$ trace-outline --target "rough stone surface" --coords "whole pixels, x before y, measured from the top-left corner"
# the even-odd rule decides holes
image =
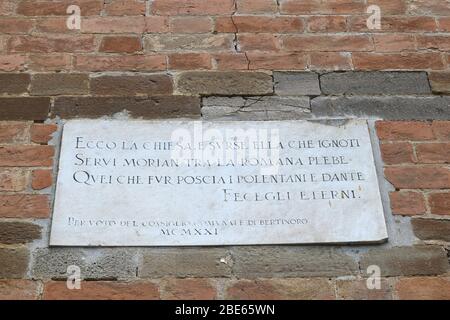
[[[362,256],[360,262],[361,270],[367,270],[368,267],[372,265],[376,265],[380,267],[382,276],[419,275],[433,275],[442,274],[448,271],[448,261],[445,250],[441,247],[435,246],[417,246],[413,247],[396,247],[388,249],[384,248],[383,249],[379,248],[372,249]]]
[[[253,247],[249,248],[237,247],[232,250],[233,261],[233,272],[236,276],[244,278],[271,277],[297,277],[338,276],[354,274],[358,272],[358,266],[355,260],[351,257],[343,253],[340,253],[337,249],[329,247],[291,247],[268,246],[266,247]]]
[[[320,76],[320,84],[323,93],[329,95],[351,94],[372,95],[406,95],[410,94],[415,95],[426,94],[430,94],[431,91],[426,72],[345,72],[343,73],[333,72],[324,74]]]
[[[57,248],[42,248],[34,251],[33,255],[32,274],[34,278],[41,279],[49,279],[58,280],[67,278],[67,267],[71,265],[76,265],[80,267],[83,280],[99,279],[102,280],[127,279],[135,279],[138,265],[136,253],[131,249],[79,249]]]
[[[28,251],[25,247],[5,247],[0,249],[0,278],[13,279],[22,278],[25,276],[27,269],[29,260]]]
[[[390,120],[415,120],[444,119],[450,119],[450,97],[430,96],[426,97],[398,96],[355,96],[351,97],[320,97],[314,98],[311,102],[311,107],[313,115],[319,117],[351,117],[370,118],[375,117]]]
[[[157,278],[169,276],[184,277],[229,277],[231,274],[231,268],[232,262],[230,254],[227,249],[215,248],[170,248],[158,249],[145,249],[143,252],[143,261],[142,266],[139,270],[139,277],[150,278]]]
[[[450,220],[425,219],[414,219],[411,221],[414,233],[419,239],[424,240],[440,240],[450,242]]]
[[[309,118],[310,114],[309,97],[287,97],[265,96],[259,96],[257,97],[213,97],[203,98],[202,117],[208,120],[279,120],[290,119],[288,120]]]
[[[4,222],[0,222],[0,243],[7,244],[12,244],[25,243],[30,242],[41,237],[41,227],[37,225],[31,223],[25,222]]]
[[[157,95],[171,94],[173,90],[172,82],[170,77],[166,75],[155,75],[119,76],[115,76],[105,75],[107,76],[92,77],[90,83],[91,81],[90,87],[92,94],[97,95],[150,95],[148,96]]]
[[[273,93],[272,77],[268,74],[260,72],[206,72],[185,72],[180,75],[177,80],[177,88],[181,93],[198,95],[264,95]]]
[[[68,97],[57,98],[51,113],[53,117],[58,116],[65,119],[74,118],[97,118],[103,116],[111,116],[120,112],[127,111],[130,116],[144,119],[184,117],[200,117],[200,98],[184,96],[160,96],[158,97]]]
[[[31,95],[80,95],[87,94],[89,89],[89,82],[87,74],[62,74],[39,74],[33,75],[31,83],[31,87],[30,91]]]
[[[50,107],[50,99],[46,97],[20,97],[16,98],[0,98],[0,120],[45,120],[48,115]]]
[[[308,95],[309,96],[316,96],[321,94],[318,74],[314,73],[306,72],[274,72],[274,78],[275,94],[279,95],[296,96]]]

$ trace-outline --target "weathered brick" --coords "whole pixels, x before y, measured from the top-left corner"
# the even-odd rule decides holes
[[[33,75],[31,83],[31,87],[30,91],[31,95],[84,95],[88,93],[89,87],[88,89],[89,84],[88,75],[86,74],[72,74],[56,73],[50,74],[37,74]]]
[[[338,298],[346,300],[389,300],[393,299],[393,290],[388,280],[386,279],[380,279],[380,289],[369,289],[367,285],[366,280],[337,280],[336,285],[337,294]]]
[[[312,99],[312,111],[315,116],[322,117],[344,117],[353,116],[363,118],[374,117],[389,120],[418,120],[441,119],[450,119],[450,108],[447,107],[450,102],[450,97],[430,96],[355,96],[323,96]]]
[[[344,73],[327,73],[320,76],[320,84],[323,93],[328,95],[347,94],[376,95],[409,95],[430,94],[431,92],[426,73],[422,72],[346,72]]]
[[[15,169],[0,169],[0,191],[17,192],[25,190],[28,180],[28,176],[27,172],[21,170]]]
[[[287,97],[265,96],[258,96],[256,97],[209,97],[203,99],[202,117],[206,119],[223,120],[263,120],[304,119],[310,117],[309,97]]]
[[[196,17],[186,16],[188,17],[175,17],[171,18],[170,23],[170,31],[173,33],[206,33],[211,32],[212,28],[212,19],[209,17],[194,16]]]
[[[443,215],[450,215],[450,192],[434,192],[430,194],[429,193],[428,199],[430,207],[430,210],[432,214]]]
[[[150,52],[154,51],[158,52],[165,51],[195,51],[199,50],[204,51],[213,51],[228,50],[232,48],[232,43],[234,38],[233,35],[223,34],[173,34],[171,35],[148,35],[144,37],[144,47],[146,52]]]
[[[21,15],[30,16],[45,16],[60,15],[64,16],[67,15],[67,7],[70,5],[77,5],[81,8],[81,13],[83,16],[94,15],[99,15],[102,9],[103,4],[103,0],[71,0],[69,1],[65,0],[56,2],[54,1],[41,1],[37,2],[33,0],[26,0],[24,1],[20,1],[17,8],[17,13]]]
[[[338,51],[336,52],[345,51],[351,51],[355,52],[362,51],[372,51],[374,47],[372,39],[368,36],[364,35],[286,35],[281,37],[284,49],[288,51]]]
[[[399,192],[390,192],[390,198],[392,213],[394,214],[410,216],[411,215],[421,215],[426,213],[426,209],[425,200],[423,194],[418,192],[408,191],[403,191]]]
[[[413,2],[408,4],[408,11],[410,14],[423,15],[450,16],[450,9],[446,1],[436,0],[416,0]]]
[[[134,53],[142,50],[141,38],[136,36],[115,36],[113,37],[109,36],[103,38],[100,47],[99,51],[103,52],[116,53]]]
[[[33,190],[41,190],[47,188],[51,186],[53,181],[52,176],[52,170],[37,169],[32,171],[32,181],[31,185]]]
[[[0,98],[0,120],[44,120],[47,118],[50,107],[50,99],[46,97],[22,97],[18,98]]]
[[[94,248],[88,249],[62,248],[41,248],[33,251],[32,257],[33,261],[31,273],[34,279],[49,279],[56,280],[67,279],[68,275],[67,271],[67,267],[71,265],[77,265],[81,270],[82,280],[105,280],[128,279],[135,279],[138,265],[136,250],[130,249],[98,249]]]
[[[27,92],[30,81],[30,74],[0,74],[0,94],[14,94],[18,95],[23,94]]]
[[[81,282],[81,290],[74,289],[72,290],[68,289],[65,281],[49,281],[44,284],[43,300],[48,300],[155,300],[159,299],[159,290],[157,285],[151,282],[138,281],[130,282],[102,281],[85,281]]]
[[[7,122],[0,122],[0,143],[2,144],[19,143],[23,143],[27,142],[28,138],[29,130],[28,131],[29,125],[25,122],[17,122],[9,121]]]
[[[90,84],[91,93],[95,95],[120,95],[124,96],[143,95],[150,95],[148,96],[170,94],[173,92],[173,87],[171,78],[167,75],[159,74],[153,74],[151,75],[137,75],[133,76],[117,75],[106,75],[91,77]]]
[[[19,279],[24,277],[28,267],[29,259],[28,250],[24,247],[0,247],[0,279]]]
[[[310,54],[310,59],[309,70],[349,70],[353,68],[351,62],[351,57],[349,53],[333,52],[315,52]]]
[[[275,94],[280,95],[294,96],[309,95],[320,95],[321,93],[318,74],[309,72],[274,72],[274,78]]]
[[[72,56],[68,53],[56,53],[52,54],[32,54],[28,55],[27,65],[30,70],[41,72],[60,71],[64,71],[71,70],[72,66]]]
[[[0,218],[48,218],[50,213],[50,208],[49,199],[47,195],[35,194],[37,195],[17,194],[13,195],[0,195]]]
[[[8,222],[4,221],[0,223],[0,243],[5,244],[18,244],[31,242],[34,240],[41,238],[41,227],[37,225],[31,223],[25,222]]]
[[[152,4],[152,13],[158,15],[228,15],[233,13],[235,7],[234,0],[188,0],[184,1],[174,0],[154,0]]]
[[[424,240],[433,240],[450,241],[450,220],[427,219],[421,218],[416,218],[411,220],[412,225],[414,233],[419,239]]]
[[[269,279],[247,280],[240,280],[230,285],[226,290],[226,299],[239,300],[324,300],[335,300],[334,288],[330,280],[321,278],[305,279],[294,279]]]
[[[442,60],[441,54],[437,52],[414,53],[375,53],[353,52],[352,57],[353,63],[355,70],[383,70],[387,69],[396,70],[441,70],[445,68]]]
[[[416,44],[415,37],[410,34],[378,34],[374,35],[374,39],[375,49],[376,52],[391,52],[414,51],[416,48]]]
[[[406,300],[450,300],[450,278],[446,277],[414,277],[408,278],[402,277],[404,278],[400,278],[396,286],[397,296],[398,294],[399,299]]]
[[[29,280],[18,279],[16,280],[0,280],[0,300],[35,300],[39,298],[39,286],[38,282]]]
[[[428,34],[424,35],[417,35],[416,38],[417,44],[417,48],[420,50],[431,50],[450,51],[450,38],[449,36],[437,35],[431,35]]]
[[[105,2],[104,9],[105,13],[109,16],[133,16],[144,15],[146,10],[146,4],[144,1],[134,0],[112,0],[114,1]]]
[[[112,116],[117,113],[127,111],[131,117],[141,117],[145,119],[186,117],[193,117],[195,118],[200,116],[200,99],[196,97],[182,96],[156,96],[154,97],[66,97],[57,98],[51,113],[53,117],[58,116],[64,119],[73,118],[94,118],[104,116]]]
[[[266,33],[262,33],[252,34],[249,33],[245,34],[238,34],[237,37],[238,44],[241,51],[276,51],[280,50],[279,36],[277,35]]]
[[[253,1],[245,0],[237,0],[237,13],[241,14],[245,14],[268,13],[275,13],[277,10],[277,4],[276,0],[251,0]]]
[[[437,139],[442,140],[450,140],[450,121],[433,121],[432,125],[432,129]]]
[[[301,33],[304,29],[304,24],[302,18],[298,17],[267,16],[233,16],[231,17],[220,17],[216,18],[216,22],[215,31],[218,32],[245,33]]]
[[[82,19],[81,29],[83,33],[105,34],[120,33],[143,33],[146,27],[145,17],[141,16],[131,18],[127,17],[113,17],[96,16]]]
[[[437,25],[434,17],[430,17],[418,16],[416,17],[412,16],[388,17],[384,16],[382,20],[382,32],[405,32],[403,33],[410,32],[418,33],[421,32],[433,32],[437,30]],[[349,23],[350,27],[350,31],[357,32],[379,32],[379,29],[370,29],[367,24],[368,16],[355,16],[350,19]]]
[[[162,287],[161,298],[165,300],[211,300],[216,299],[217,294],[216,290],[212,284],[206,279],[168,279],[163,282]]]
[[[380,145],[382,156],[384,163],[389,165],[407,163],[413,163],[417,161],[415,161],[413,148],[411,143],[405,142],[400,142],[396,143],[385,143]]]
[[[54,146],[46,146],[24,145],[17,145],[13,146],[0,146],[0,166],[9,167],[21,167],[44,166],[51,166],[53,162],[54,150]]]
[[[18,18],[14,17],[8,18],[1,17],[3,18],[0,21],[0,29],[3,35],[4,34],[25,34],[30,33],[33,28],[34,24],[34,21],[30,19]]]
[[[417,141],[430,140],[434,139],[433,131],[430,123],[426,122],[420,122],[416,121],[412,122],[404,121],[377,121],[376,124],[377,133],[378,137],[382,140],[392,140],[390,141],[408,140]]]
[[[433,92],[438,93],[450,93],[450,72],[430,72],[429,75],[429,79]]]
[[[211,57],[209,53],[174,53],[169,55],[169,69],[174,70],[203,70],[201,69],[207,70],[212,69],[212,64]]]
[[[22,35],[24,36],[11,36],[8,42],[8,47],[11,52],[41,53],[64,52],[70,53],[79,52],[91,52],[96,50],[95,38],[90,35],[76,35],[36,36]]]
[[[193,277],[197,278],[216,277],[229,277],[231,274],[231,258],[228,250],[219,248],[168,248],[166,249],[148,249],[143,252],[143,262],[142,266],[139,270],[139,277],[150,278],[156,278],[172,276],[177,277]]]
[[[450,170],[443,167],[430,167],[410,166],[405,167],[389,167],[384,169],[385,176],[388,181],[393,184],[395,188],[404,189],[445,189],[450,188]]]
[[[136,55],[114,56],[90,55],[75,57],[74,68],[80,71],[146,71],[165,70],[167,66],[166,63],[166,56],[162,55]]]
[[[344,16],[311,16],[307,18],[308,31],[313,32],[345,32],[347,28],[347,18]]]
[[[212,53],[212,56],[217,69],[218,70],[224,70],[228,71],[233,70],[249,70],[249,65],[248,56],[243,53],[228,53],[222,52],[220,53]]]
[[[53,124],[33,124],[30,131],[31,137],[31,141],[35,143],[42,144],[46,144],[51,140],[53,135],[57,130],[57,125]]]
[[[317,14],[360,14],[361,12],[365,12],[365,6],[364,2],[359,0],[355,1],[349,0],[332,0],[324,2],[322,1],[310,1],[284,0],[280,0],[280,12],[283,14],[298,14],[302,15]]]
[[[188,94],[213,95],[248,95],[269,94],[273,92],[272,77],[267,74],[259,72],[185,72],[180,74],[177,80],[177,88],[180,92]]]
[[[416,150],[419,163],[450,163],[450,143],[423,143],[415,145]]]
[[[273,52],[269,52],[254,51],[246,53],[246,57],[248,60],[248,70],[259,70],[263,69],[276,70],[287,70],[298,69],[302,70],[306,68],[308,56],[303,53],[295,53]]]
[[[69,29],[67,26],[68,19],[64,16],[55,16],[53,17],[47,17],[44,19],[40,19],[36,21],[35,31],[41,32],[44,33],[77,33],[80,31],[76,29]]]
[[[404,247],[382,248],[372,249],[362,256],[360,262],[361,270],[365,270],[372,265],[376,265],[380,267],[382,276],[401,276],[424,275],[429,275],[442,274],[448,272],[448,261],[445,250],[441,247],[437,246],[415,246],[413,247]]]
[[[289,247],[272,246],[266,247],[233,248],[232,252],[233,260],[233,272],[236,276],[244,278],[273,277],[328,277],[348,275],[354,274],[358,272],[358,266],[356,261],[351,257],[334,248],[314,247]]]
[[[11,54],[7,55],[0,55],[0,71],[9,72],[19,71],[23,71],[25,69],[26,57],[25,55],[17,54]]]

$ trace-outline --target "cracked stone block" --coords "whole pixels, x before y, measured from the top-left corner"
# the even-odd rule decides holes
[[[288,96],[300,96],[311,95],[313,96],[320,95],[321,93],[318,74],[311,72],[274,72],[275,92],[277,95]]]

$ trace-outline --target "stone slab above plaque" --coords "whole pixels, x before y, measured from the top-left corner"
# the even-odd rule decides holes
[[[346,243],[361,243],[380,242],[387,239],[387,234],[368,126],[365,121],[357,120],[345,121],[339,125],[308,121],[250,121],[242,122],[73,120],[64,124],[50,243],[55,246],[181,246]]]

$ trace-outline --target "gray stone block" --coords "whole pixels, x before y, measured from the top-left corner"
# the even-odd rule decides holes
[[[138,255],[136,249],[88,249],[66,248],[47,248],[35,250],[33,254],[32,274],[33,278],[40,279],[66,279],[68,275],[67,272],[67,267],[73,264],[81,268],[81,277],[86,280],[94,279],[97,280],[102,279],[106,280],[125,279],[132,279],[136,277],[136,272],[138,265]]]
[[[374,265],[379,266],[382,276],[395,276],[436,275],[446,273],[449,267],[446,252],[442,247],[436,246],[417,246],[413,247],[400,247],[377,249],[370,250],[361,257],[360,265],[364,275],[369,275],[365,272],[369,266]]]
[[[320,84],[323,94],[332,95],[350,94],[373,95],[406,95],[411,94],[415,95],[426,94],[431,94],[431,90],[426,72],[380,72],[339,72],[327,73],[320,76]]]
[[[381,118],[389,120],[443,120],[450,119],[450,96],[351,96],[345,96],[343,97],[320,97],[314,98],[311,102],[311,108],[313,116],[318,117],[348,117],[371,118]]]
[[[358,264],[352,257],[340,252],[336,248],[330,247],[315,247],[305,246],[301,247],[287,246],[267,246],[263,247],[237,247],[232,250],[233,262],[233,274],[240,278],[277,277],[331,277],[349,275],[355,274],[359,272]]]
[[[278,95],[299,96],[304,95],[313,96],[320,95],[321,93],[318,74],[310,72],[274,72],[275,93]]]
[[[143,251],[143,262],[139,272],[139,277],[144,278],[156,278],[168,276],[179,277],[229,277],[231,274],[231,268],[232,262],[229,250],[222,248],[205,248],[200,247],[196,248],[161,248],[147,249]]]
[[[202,116],[208,120],[277,120],[304,119],[310,117],[310,102],[308,97],[288,97],[266,96],[261,96],[257,97],[211,97],[203,99]]]

